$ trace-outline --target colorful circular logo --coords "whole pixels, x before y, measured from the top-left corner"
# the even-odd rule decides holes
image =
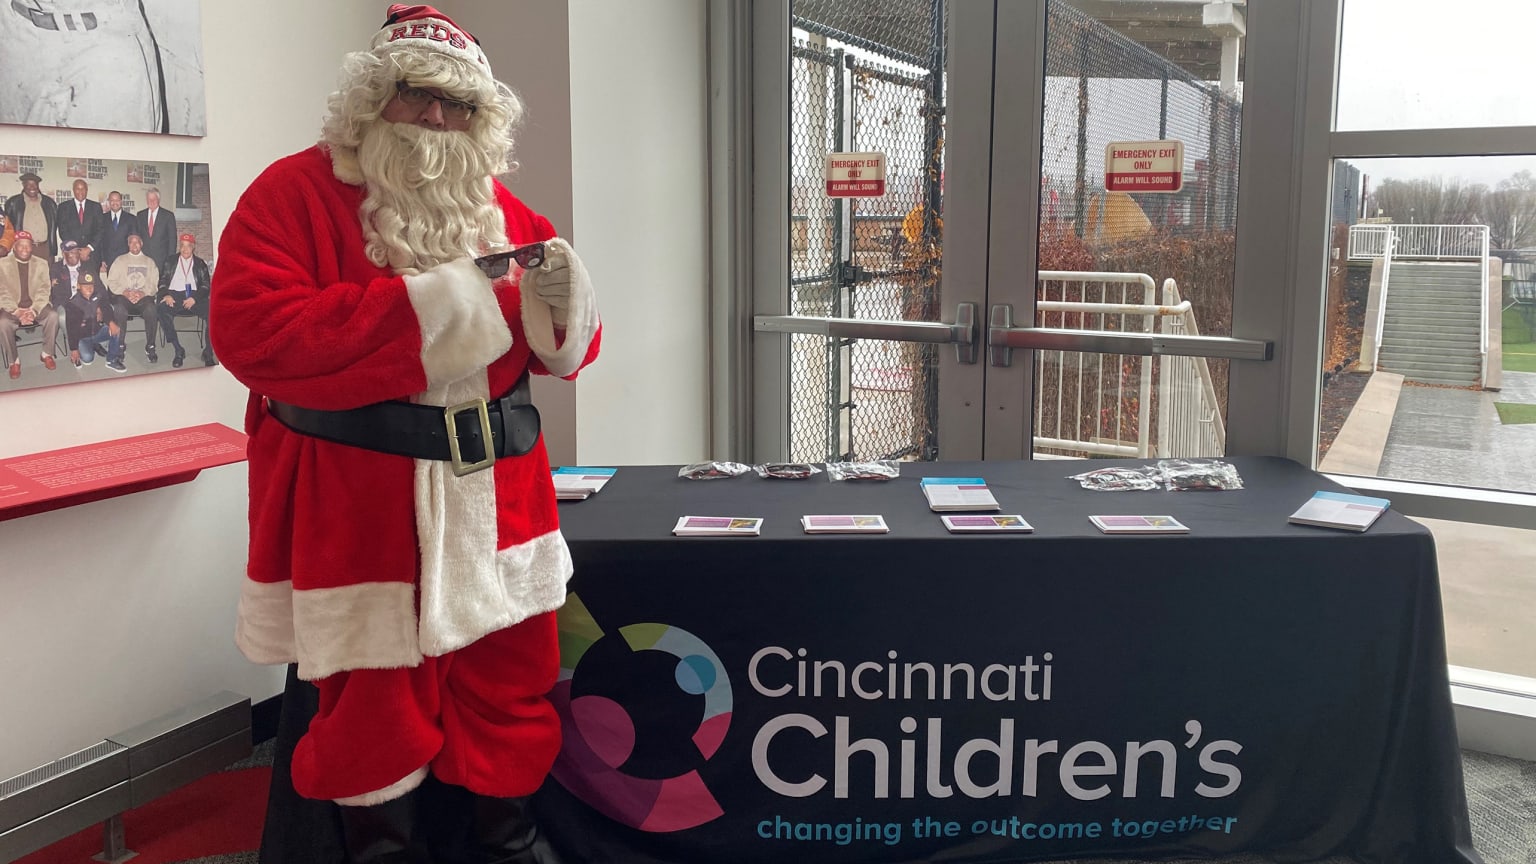
[[[613,820],[639,830],[662,833],[694,828],[724,814],[695,767],[664,777],[639,776],[626,768],[636,756],[639,728],[629,709],[611,696],[574,689],[584,659],[601,664],[605,652],[591,650],[609,637],[574,593],[558,613],[561,663],[560,678],[550,697],[562,720],[564,742],[551,775],[575,796]],[[686,697],[702,697],[703,713],[690,739],[696,753],[676,754],[680,757],[709,759],[717,752],[728,730],[732,708],[732,695],[728,675],[716,654],[700,638],[678,627],[656,623],[638,623],[618,628],[619,649],[636,655],[655,651],[667,656],[675,688]],[[643,682],[647,687],[659,687],[661,682]]]

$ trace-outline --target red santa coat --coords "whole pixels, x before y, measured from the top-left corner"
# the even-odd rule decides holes
[[[510,390],[524,371],[571,377],[597,355],[601,333],[595,314],[573,315],[562,342],[550,327],[547,307],[521,295],[512,280],[497,281],[493,295],[469,290],[462,267],[403,278],[368,261],[358,212],[365,193],[354,164],[316,146],[273,164],[248,188],[224,230],[211,293],[210,328],[213,344],[226,368],[252,390],[245,419],[249,443],[250,552],[236,635],[238,647],[256,663],[298,663],[301,678],[316,679],[350,669],[411,667],[562,604],[572,565],[558,523],[544,441],[524,456],[503,459],[447,490],[472,489],[447,504],[421,480],[424,466],[411,459],[323,441],[290,430],[268,414],[265,397],[313,409],[340,410],[388,400],[408,400],[476,374],[493,397]],[[512,245],[548,240],[555,230],[497,183],[495,187]],[[484,549],[448,547],[433,566],[443,584],[423,585],[420,559],[429,545],[440,553],[442,535],[478,521],[486,526]],[[548,346],[536,355],[529,344]]]

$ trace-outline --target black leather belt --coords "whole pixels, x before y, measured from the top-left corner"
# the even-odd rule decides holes
[[[290,429],[323,440],[394,455],[451,462],[454,474],[459,477],[491,466],[499,458],[524,455],[537,444],[541,419],[531,400],[529,379],[526,372],[509,392],[492,401],[478,399],[445,408],[391,400],[342,411],[308,409],[267,398],[268,412]]]

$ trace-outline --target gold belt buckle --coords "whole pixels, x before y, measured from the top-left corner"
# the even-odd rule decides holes
[[[486,400],[481,397],[443,409],[444,411],[453,474],[460,477],[491,467],[496,460],[495,448]],[[457,415],[470,410],[476,410],[480,422],[485,458],[477,462],[467,463],[463,461],[457,434],[456,419]]]

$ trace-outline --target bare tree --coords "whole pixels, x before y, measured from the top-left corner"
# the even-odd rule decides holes
[[[1459,178],[1436,177],[1406,180],[1386,179],[1372,193],[1372,214],[1389,217],[1396,223],[1439,224],[1472,224],[1477,221],[1478,213],[1488,190],[1483,184],[1466,184]]]
[[[1530,170],[1522,170],[1503,180],[1493,190],[1484,184],[1467,184],[1459,178],[1438,177],[1407,180],[1386,180],[1371,194],[1371,211],[1373,215],[1390,217],[1394,222],[1405,224],[1487,225],[1490,229],[1490,245],[1496,249],[1525,248],[1536,244],[1536,177]]]
[[[1495,190],[1488,194],[1484,210],[1485,220],[1490,227],[1490,240],[1493,248],[1505,250],[1536,247],[1536,177],[1530,170],[1523,170],[1500,182]]]

